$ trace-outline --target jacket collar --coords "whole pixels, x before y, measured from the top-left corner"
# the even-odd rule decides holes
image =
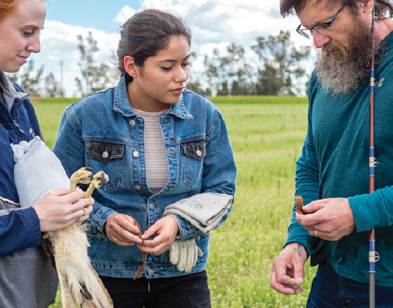
[[[133,110],[129,102],[127,90],[126,86],[128,82],[130,82],[126,75],[123,75],[115,88],[114,103],[113,110],[122,114],[123,116],[128,117],[137,116]],[[183,98],[183,94],[180,100],[174,104],[171,105],[167,113],[183,119],[192,119],[193,117],[187,109],[184,103]]]
[[[11,110],[13,104],[16,98],[20,99],[27,96],[29,94],[22,92],[18,92],[16,91],[14,86],[7,76],[4,72],[0,70],[0,86],[3,92],[3,96],[8,109],[9,110]]]

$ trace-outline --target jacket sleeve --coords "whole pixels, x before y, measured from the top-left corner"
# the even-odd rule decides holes
[[[389,186],[377,190],[369,194],[358,195],[353,197],[348,198],[353,214],[356,226],[356,231],[359,232],[368,231],[376,227],[387,227],[393,225],[393,186]]]
[[[41,236],[39,219],[33,207],[18,209],[11,209],[5,206],[6,202],[0,201],[1,206],[0,213],[0,256],[8,255],[26,248],[38,246],[40,244]]]
[[[318,159],[314,144],[312,119],[313,103],[316,91],[320,86],[317,81],[314,71],[311,77],[309,88],[308,128],[307,133],[303,146],[301,154],[296,163],[296,169],[295,186],[296,184],[295,196],[301,196],[303,199],[303,205],[305,206],[315,200],[319,199],[320,183],[320,173]],[[309,256],[310,255],[312,246],[315,241],[315,237],[310,236],[307,230],[302,225],[298,224],[295,217],[296,207],[296,202],[294,199],[294,204],[292,210],[293,215],[288,230],[288,236],[284,246],[292,242],[296,242],[304,246]]]
[[[235,193],[235,187],[237,171],[233,153],[230,142],[226,125],[224,120],[220,112],[216,109],[212,123],[207,134],[206,158],[204,158],[203,169],[201,193],[217,193],[230,195],[234,197]],[[174,214],[180,229],[181,239],[186,240],[205,234],[186,220]],[[232,207],[231,207],[221,220],[216,227],[220,226],[228,217],[231,211]]]
[[[79,125],[79,123],[71,109],[67,108],[63,114],[60,122],[59,129],[53,151],[60,160],[66,172],[69,177],[78,169],[85,166],[85,147],[82,138],[82,129]],[[116,213],[113,209],[106,207],[95,199],[93,210],[87,221],[88,232],[100,236],[105,237],[102,228],[109,215]],[[70,141],[72,144],[70,147]]]
[[[319,198],[319,171],[316,153],[314,149],[307,145],[307,138],[302,149],[302,153],[296,163],[296,176],[295,180],[296,184],[296,189],[295,196],[302,196],[304,206]],[[304,246],[310,256],[310,253],[313,239],[302,225],[298,224],[295,218],[295,214],[293,214],[288,230],[288,236],[285,245],[286,245],[292,242],[297,242]],[[296,213],[296,201],[291,212]]]

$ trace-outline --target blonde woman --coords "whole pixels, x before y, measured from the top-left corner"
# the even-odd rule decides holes
[[[6,73],[13,73],[18,72],[21,66],[27,62],[30,54],[40,52],[40,44],[39,35],[44,25],[46,9],[44,0],[0,0],[0,149],[0,302],[0,307],[5,308],[25,307],[34,308],[46,308],[55,300],[57,286],[57,280],[55,271],[49,261],[37,247],[41,240],[41,232],[58,230],[66,227],[77,221],[81,222],[87,219],[92,210],[93,199],[80,200],[84,194],[79,190],[71,194],[67,194],[67,189],[54,190],[38,200],[29,208],[20,208],[18,193],[14,181],[14,168],[15,164],[11,144],[18,144],[22,141],[28,142],[36,136],[41,136],[41,131],[33,108],[28,97],[19,86],[7,78]]]

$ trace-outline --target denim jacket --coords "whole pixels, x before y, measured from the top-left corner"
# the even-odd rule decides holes
[[[94,192],[95,205],[88,221],[88,235],[90,243],[89,254],[93,266],[99,275],[119,277],[133,277],[142,263],[142,254],[136,245],[126,247],[117,245],[109,240],[103,232],[103,226],[109,215],[117,212],[132,216],[141,225],[142,233],[162,217],[165,206],[198,193],[211,192],[234,195],[235,191],[236,167],[225,123],[219,110],[204,96],[185,90],[180,100],[160,115],[160,124],[165,144],[169,177],[166,186],[156,193],[151,192],[147,184],[146,163],[144,145],[144,121],[134,113],[129,102],[126,87],[126,79],[123,75],[117,86],[91,95],[68,107],[63,114],[54,151],[62,162],[68,175],[83,166],[89,166],[96,172],[102,170],[109,175],[109,182]],[[180,230],[180,239],[184,240],[197,238],[197,244],[203,252],[192,272],[199,272],[205,269],[208,256],[209,237],[181,218],[176,217]],[[169,261],[169,252],[156,256],[148,254],[145,269],[141,276],[153,278],[177,276],[186,274],[178,271]],[[228,217],[229,211],[223,218],[220,224]]]

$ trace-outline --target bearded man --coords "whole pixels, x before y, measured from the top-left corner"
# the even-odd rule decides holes
[[[374,29],[374,39],[371,31],[373,0],[281,0],[280,10],[283,16],[296,13],[301,23],[297,29],[299,34],[312,39],[316,47],[321,49],[320,57],[311,78],[309,96],[308,130],[300,158],[296,161],[296,196],[302,196],[305,204],[304,214],[294,214],[289,229],[289,233],[284,248],[272,265],[271,287],[284,294],[297,294],[303,291],[301,286],[304,282],[304,266],[309,255],[312,266],[319,265],[307,303],[307,308],[344,307],[367,307],[369,302],[368,285],[369,231],[375,227],[376,247],[381,259],[376,264],[376,307],[393,307],[393,32],[393,21],[386,18],[393,15],[393,7],[389,0],[375,0],[377,17]],[[377,163],[375,170],[375,191],[369,194],[369,112],[370,92],[369,81],[373,38],[375,46],[375,156]]]

